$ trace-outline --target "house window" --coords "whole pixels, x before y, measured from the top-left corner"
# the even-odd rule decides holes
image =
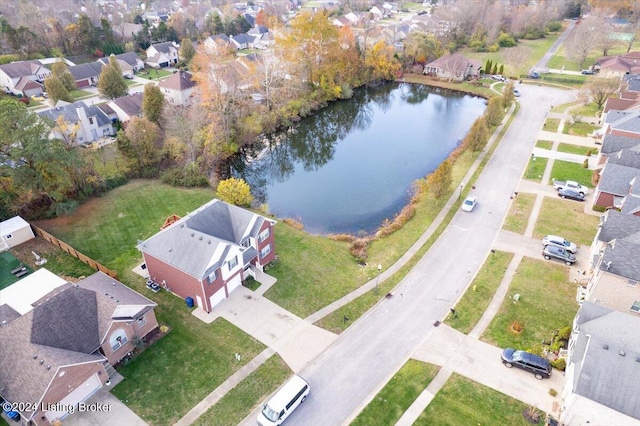
[[[112,333],[110,338],[109,341],[113,352],[117,351],[120,348],[126,343],[127,343],[127,336],[124,330],[120,329],[119,329]]]
[[[638,283],[638,281],[630,279],[628,281],[628,286],[632,287],[636,287]]]
[[[270,233],[269,228],[266,229],[260,233],[258,237],[259,243],[261,243],[269,237]]]
[[[146,319],[144,315],[143,316],[137,319],[137,323],[140,328],[146,324]]]
[[[640,313],[640,301],[635,301],[631,307],[630,310],[637,313]]]
[[[269,243],[268,245],[263,248],[260,252],[261,258],[263,258],[269,254],[271,250],[270,245]]]
[[[208,283],[210,284],[214,282],[217,278],[217,270],[214,270],[208,277]]]
[[[229,270],[232,270],[234,268],[238,265],[238,259],[236,255],[230,262],[229,260]]]
[[[89,124],[92,125],[94,124],[93,119],[93,117],[89,117],[88,120],[89,118]]]
[[[9,234],[5,235],[5,237],[7,240],[12,238],[12,234]]]

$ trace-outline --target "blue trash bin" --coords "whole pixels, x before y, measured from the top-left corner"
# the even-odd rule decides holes
[[[185,299],[187,306],[187,307],[192,308],[194,305],[194,301],[192,297],[188,297]]]

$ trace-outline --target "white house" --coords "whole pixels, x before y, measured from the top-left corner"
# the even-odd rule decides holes
[[[56,125],[52,130],[54,136],[65,139],[74,137],[77,144],[88,144],[104,136],[113,136],[115,132],[112,121],[101,109],[94,105],[88,106],[83,101],[78,101],[71,104],[56,107],[37,114],[48,118],[56,122],[61,115],[66,123],[67,129],[62,129]]]
[[[37,60],[31,60],[29,61],[21,61],[0,65],[0,85],[4,91],[8,93],[23,94],[22,90],[32,82],[42,83],[46,77],[50,75],[51,71],[45,67]],[[20,89],[18,86],[22,86]],[[25,92],[24,94],[28,96]]]
[[[180,106],[187,106],[191,104],[191,96],[196,85],[192,79],[192,75],[190,73],[179,70],[171,76],[159,82],[158,85],[165,98],[170,104]]]
[[[0,223],[0,252],[7,250],[31,239],[36,238],[29,223],[19,216],[14,217],[1,222]]]
[[[146,51],[147,57],[146,62],[150,67],[159,68],[169,67],[178,63],[179,59],[179,45],[174,42],[164,42],[151,45]]]

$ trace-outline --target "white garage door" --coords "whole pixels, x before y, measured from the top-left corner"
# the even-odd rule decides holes
[[[238,274],[227,283],[227,287],[229,294],[241,285],[241,277],[240,279],[241,274]]]
[[[212,308],[226,298],[225,290],[223,286],[221,289],[220,289],[210,297],[210,301],[211,307]]]
[[[102,385],[96,373],[88,379],[64,398],[60,402],[60,406],[68,406],[70,405],[75,407],[78,403],[84,401],[103,386]],[[67,411],[47,411],[46,415],[50,422],[57,418],[61,420],[69,414]]]

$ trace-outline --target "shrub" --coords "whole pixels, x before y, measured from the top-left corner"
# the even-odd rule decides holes
[[[498,37],[498,38],[497,42],[500,47],[513,47],[517,45],[517,43],[515,39],[510,35],[502,31]]]
[[[290,218],[286,218],[282,220],[282,221],[287,224],[298,230],[303,230],[304,226],[302,222],[298,219]]]
[[[552,21],[547,25],[546,30],[549,32],[557,32],[561,30],[562,28],[562,23],[559,21]]]
[[[161,181],[172,186],[183,187],[204,187],[208,186],[208,180],[206,175],[200,174],[198,170],[194,168],[188,168],[174,167],[164,172],[161,176]]]
[[[583,168],[588,168],[589,164],[588,163],[588,158],[586,158],[583,163]]]
[[[568,326],[561,328],[558,333],[558,338],[564,340],[569,340],[570,336],[571,336],[572,328],[571,326]]]
[[[549,392],[549,396],[550,395],[553,397],[557,396],[558,391],[552,388],[550,388]]]
[[[364,262],[368,255],[367,249],[368,249],[369,238],[360,238],[353,241],[350,250],[350,254],[359,262]]]
[[[590,149],[586,152],[586,156],[589,157],[592,155],[592,150]]]
[[[558,358],[558,359],[551,361],[551,366],[561,371],[565,371],[566,367],[566,360],[563,358]]]

